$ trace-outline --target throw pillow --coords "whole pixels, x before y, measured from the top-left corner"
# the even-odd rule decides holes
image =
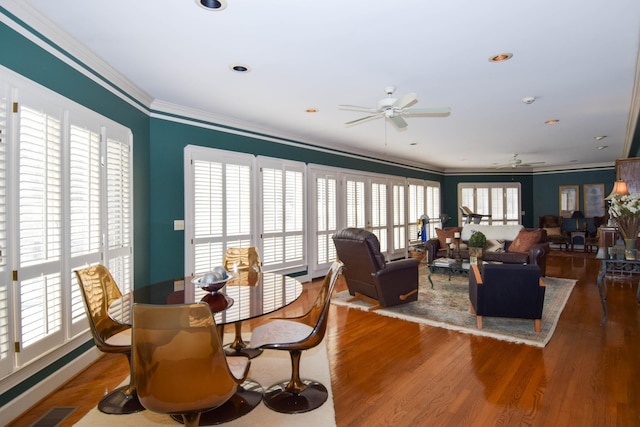
[[[529,231],[522,229],[514,240],[509,247],[507,251],[512,252],[527,253],[532,245],[539,242],[541,238],[542,234],[542,230],[538,229],[538,230]]]
[[[561,231],[561,227],[545,227],[544,229],[546,230],[547,234],[547,236],[560,235],[562,235]]]
[[[485,251],[490,252],[505,252],[504,245],[505,247],[505,240],[502,240],[490,239],[488,240],[487,241],[487,245],[485,249]]]
[[[440,248],[446,248],[447,246],[446,239],[449,238],[451,239],[451,242],[454,242],[454,233],[460,231],[460,229],[456,227],[457,228],[452,228],[447,230],[443,230],[438,228],[435,228],[436,234],[440,243]]]

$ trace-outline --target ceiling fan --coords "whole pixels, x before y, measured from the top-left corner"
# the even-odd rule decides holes
[[[514,154],[513,158],[508,162],[510,163],[496,165],[494,169],[500,169],[509,167],[512,168],[525,167],[529,167],[543,164],[546,162],[537,162],[523,163],[523,161],[522,160],[518,158],[518,154]]]
[[[385,117],[391,120],[397,128],[401,129],[409,126],[402,116],[414,116],[445,117],[450,115],[450,107],[436,108],[410,108],[418,102],[416,93],[408,93],[399,98],[394,98],[395,87],[389,86],[384,89],[387,97],[379,101],[376,108],[372,108],[349,105],[339,105],[339,109],[370,113],[370,115],[344,123],[347,125],[357,124],[368,120],[380,117]]]

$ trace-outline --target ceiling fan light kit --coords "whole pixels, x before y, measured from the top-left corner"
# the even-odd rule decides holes
[[[378,101],[376,108],[372,108],[352,105],[339,105],[339,109],[346,110],[370,113],[370,115],[346,122],[345,125],[351,125],[363,122],[373,118],[383,117],[392,121],[397,128],[401,129],[406,128],[409,124],[403,119],[403,115],[435,117],[445,117],[450,115],[450,107],[438,108],[412,108],[418,101],[416,93],[408,93],[399,98],[392,97],[396,88],[393,86],[386,86],[385,91],[387,97]]]

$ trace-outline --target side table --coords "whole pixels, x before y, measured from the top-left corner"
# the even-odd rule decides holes
[[[598,290],[601,301],[603,311],[603,315],[601,325],[606,322],[607,316],[606,300],[608,295],[608,288],[605,280],[607,276],[640,276],[640,260],[635,260],[617,259],[609,255],[606,248],[600,248],[596,258],[601,260],[601,269],[597,279]],[[640,304],[640,281],[636,297],[637,300]]]
[[[571,250],[573,253],[574,249],[574,239],[577,237],[581,238],[584,246],[584,250],[586,253],[586,237],[587,233],[584,231],[571,231],[570,234],[570,238]]]

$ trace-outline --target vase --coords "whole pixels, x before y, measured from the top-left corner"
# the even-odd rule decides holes
[[[636,239],[634,238],[632,239],[624,239],[625,245],[625,259],[628,260],[636,260],[637,255],[636,244]]]
[[[473,264],[482,265],[483,252],[483,248],[479,247],[469,247],[469,250],[470,264]]]

